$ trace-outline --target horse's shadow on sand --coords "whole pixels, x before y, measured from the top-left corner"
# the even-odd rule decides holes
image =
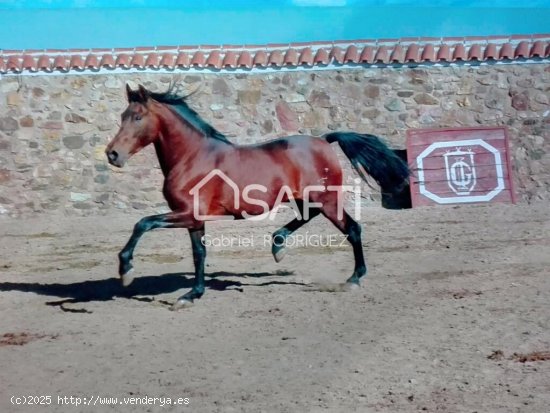
[[[150,297],[175,292],[182,289],[182,293],[193,286],[194,280],[194,273],[170,273],[157,276],[146,276],[136,277],[130,286],[124,288],[118,278],[84,281],[65,284],[57,283],[48,284],[38,283],[10,282],[0,282],[0,291],[14,291],[35,293],[39,295],[62,298],[61,300],[49,301],[44,304],[51,306],[59,306],[63,311],[72,312],[89,312],[88,310],[67,308],[64,304],[86,303],[96,301],[108,301],[119,297],[149,302],[155,299]],[[243,291],[243,287],[252,286],[259,287],[273,285],[307,285],[299,282],[273,280],[260,283],[245,283],[227,278],[245,277],[256,278],[271,276],[287,276],[293,273],[287,272],[266,273],[268,272],[243,274],[224,272],[215,272],[206,276],[206,289],[221,291],[230,290]],[[159,299],[159,303],[170,304],[165,301]]]

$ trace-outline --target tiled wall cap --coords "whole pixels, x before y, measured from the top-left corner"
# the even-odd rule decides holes
[[[550,57],[550,34],[535,34],[523,36],[479,36],[436,38],[415,38],[318,42],[304,42],[288,44],[248,45],[231,45],[169,46],[122,48],[23,50],[0,50],[0,74],[7,73],[69,71],[97,71],[101,69],[176,69],[185,70],[190,68],[215,70],[224,69],[283,68],[326,66],[330,64],[346,65],[359,64],[393,64],[474,62],[525,59],[546,59]]]

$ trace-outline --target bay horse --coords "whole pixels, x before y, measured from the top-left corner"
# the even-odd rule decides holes
[[[203,120],[187,103],[186,98],[170,89],[164,93],[155,93],[140,86],[136,91],[126,85],[128,106],[121,115],[121,127],[106,149],[107,162],[116,167],[123,167],[130,157],[148,145],[153,143],[164,178],[163,193],[171,212],[142,218],[135,226],[129,240],[119,254],[119,273],[124,287],[130,284],[134,249],[145,232],[159,228],[186,228],[190,233],[195,271],[193,288],[178,299],[173,308],[180,308],[201,297],[205,293],[204,268],[206,250],[203,240],[205,233],[205,221],[202,216],[227,216],[237,219],[263,214],[266,207],[270,210],[282,202],[293,201],[303,209],[306,190],[309,186],[342,187],[343,172],[331,143],[337,142],[360,176],[366,180],[366,173],[374,179],[384,192],[398,193],[410,177],[408,167],[383,141],[373,135],[350,132],[332,132],[321,137],[303,136],[289,136],[254,145],[234,145],[225,136]],[[361,227],[347,212],[337,213],[343,192],[322,190],[308,193],[315,206],[276,231],[272,239],[284,240],[291,234],[317,215],[322,214],[346,236],[353,249],[355,264],[353,273],[347,280],[348,286],[358,286],[367,272],[361,241]],[[228,178],[241,189],[249,185],[265,189],[256,191],[255,200],[239,195],[239,203],[235,202],[235,191],[221,180],[220,176]],[[272,242],[272,254],[278,263],[284,255],[284,242]],[[214,171],[220,171],[200,188],[200,193],[192,191]],[[283,198],[277,196],[284,186],[288,189]],[[195,209],[198,204],[199,218]]]

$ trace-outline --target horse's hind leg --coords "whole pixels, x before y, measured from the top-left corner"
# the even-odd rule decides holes
[[[317,208],[312,208],[308,211],[307,218],[304,214],[303,203],[300,199],[295,201],[299,208],[301,216],[299,220],[297,217],[276,231],[272,235],[272,253],[276,262],[280,262],[286,253],[285,244],[286,246],[286,238],[319,214],[321,211]]]
[[[339,216],[338,204],[336,199],[332,199],[323,201],[323,207],[321,207],[321,211],[342,233],[346,235],[348,240],[352,246],[354,254],[355,264],[354,272],[348,279],[345,286],[354,287],[360,286],[361,278],[365,276],[367,272],[367,266],[364,257],[361,239],[361,227],[346,211],[340,210],[341,220]]]
[[[348,278],[347,283],[352,286],[360,286],[360,279],[365,276],[367,272],[367,266],[364,257],[361,238],[361,226],[346,213],[344,213],[345,223],[345,232],[348,237],[348,240],[351,244],[353,249],[355,261],[355,266],[353,274]]]

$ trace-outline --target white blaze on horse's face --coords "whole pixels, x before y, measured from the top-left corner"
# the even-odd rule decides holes
[[[152,142],[157,138],[159,129],[158,121],[149,108],[149,101],[147,92],[141,85],[139,91],[132,91],[127,87],[129,104],[127,108],[121,115],[121,125],[119,131],[113,139],[108,145],[105,152],[108,158],[109,163],[118,167],[122,167],[130,157]]]

